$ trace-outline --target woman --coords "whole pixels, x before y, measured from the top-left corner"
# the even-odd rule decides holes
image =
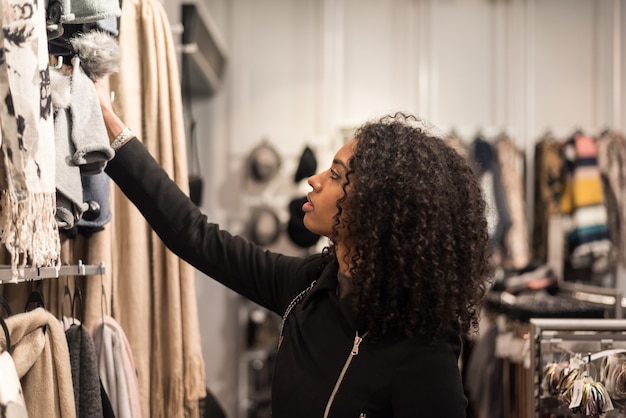
[[[488,274],[487,229],[480,187],[470,166],[455,150],[418,127],[414,118],[400,114],[365,124],[337,153],[329,169],[309,178],[308,182],[312,189],[303,207],[305,227],[330,239],[330,245],[320,254],[304,258],[272,253],[211,223],[167,175],[112,110],[107,90],[97,83],[105,124],[117,153],[105,170],[137,207],[170,250],[202,272],[263,307],[284,317],[272,385],[272,412],[274,418],[372,417],[465,417],[466,402],[458,366],[462,335],[475,329]]]

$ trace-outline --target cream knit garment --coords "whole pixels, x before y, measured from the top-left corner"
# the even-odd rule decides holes
[[[6,174],[2,173],[3,187],[0,193],[0,240],[10,253],[14,279],[17,280],[17,267],[29,264],[38,267],[59,264],[60,254],[60,240],[54,214],[55,208],[55,144],[53,119],[51,110],[50,83],[44,2],[33,0],[1,0],[1,15],[0,48],[0,83],[0,123],[2,130],[2,141],[3,163]]]

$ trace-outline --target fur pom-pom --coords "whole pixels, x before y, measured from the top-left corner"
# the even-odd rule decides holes
[[[89,78],[93,81],[99,80],[108,75],[119,71],[120,52],[119,43],[117,39],[109,33],[96,30],[92,30],[72,37],[70,41],[73,48],[78,54],[83,69]]]

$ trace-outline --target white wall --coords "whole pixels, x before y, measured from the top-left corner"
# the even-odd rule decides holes
[[[220,91],[209,99],[196,99],[193,110],[199,122],[200,152],[206,184],[204,208],[211,218],[236,232],[242,229],[251,206],[267,202],[282,211],[287,200],[302,189],[290,181],[303,145],[312,145],[317,152],[319,167],[325,167],[342,140],[341,129],[354,126],[370,117],[394,110],[410,110],[445,130],[453,128],[468,138],[481,128],[487,134],[506,129],[524,151],[531,152],[535,139],[547,129],[564,137],[579,127],[593,134],[608,126],[624,130],[626,118],[626,0],[204,0],[204,5],[222,33],[229,50],[228,71]],[[236,417],[236,355],[240,333],[237,327],[237,297],[204,277],[198,277],[198,293],[208,385],[228,409],[229,417]],[[281,177],[267,192],[246,189],[242,173],[247,153],[265,137],[284,155]],[[298,252],[285,241],[281,241],[280,250]],[[167,2],[167,9],[176,14],[174,3]]]

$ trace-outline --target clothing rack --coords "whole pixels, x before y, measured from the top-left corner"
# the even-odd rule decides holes
[[[626,352],[626,321],[622,319],[554,319],[534,318],[530,320],[530,338],[532,338],[531,363],[530,369],[532,376],[528,381],[528,388],[529,400],[533,416],[538,418],[544,416],[541,411],[557,399],[542,393],[542,384],[544,368],[548,359],[567,353],[580,353],[588,363],[596,362],[597,371],[603,357],[614,351]],[[615,399],[614,404],[615,410],[611,412],[611,417],[624,417],[624,400]],[[588,415],[572,413],[567,416],[581,417]]]
[[[80,259],[77,264],[69,265],[64,265],[44,267],[18,267],[15,272],[10,266],[6,265],[0,266],[0,284],[7,283],[15,283],[32,280],[37,280],[51,278],[58,278],[61,276],[76,276],[101,275],[106,273],[106,268],[103,262],[97,265],[84,265]]]

